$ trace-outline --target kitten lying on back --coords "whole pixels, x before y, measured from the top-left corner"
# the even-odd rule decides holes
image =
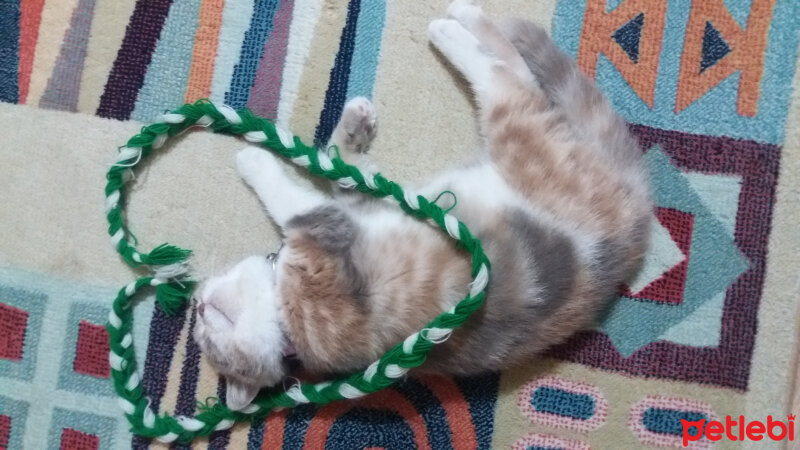
[[[472,2],[456,0],[448,9],[448,18],[430,23],[429,40],[461,72],[473,88],[479,109],[479,127],[486,144],[472,164],[443,172],[417,190],[429,199],[448,189],[456,194],[459,202],[452,212],[481,239],[493,266],[485,305],[443,344],[435,347],[423,368],[462,375],[502,369],[525,362],[590,323],[639,263],[645,250],[651,212],[648,184],[638,146],[598,90],[534,23],[510,21],[499,29]],[[388,201],[343,191],[331,198],[293,183],[274,156],[261,149],[247,148],[237,156],[238,169],[286,236],[277,258],[249,257],[220,276],[210,278],[196,292],[197,316],[195,339],[214,367],[227,378],[227,404],[237,410],[249,404],[261,387],[276,385],[288,372],[285,355],[294,354],[310,372],[341,372],[363,369],[394,345],[463,298],[470,282],[470,259],[453,241],[431,226],[407,216]],[[365,153],[375,131],[375,111],[367,99],[357,98],[348,102],[332,138],[346,160],[364,167],[370,165]]]

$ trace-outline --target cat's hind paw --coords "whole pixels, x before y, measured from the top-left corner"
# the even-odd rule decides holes
[[[448,18],[456,20],[466,27],[467,29],[471,29],[474,25],[481,17],[483,13],[477,1],[473,0],[455,0],[447,7],[446,15]]]
[[[364,97],[356,97],[346,102],[337,128],[339,132],[338,140],[340,145],[344,147],[342,150],[358,153],[363,153],[367,151],[371,142],[374,138],[377,132],[377,114],[374,106],[370,100]]]

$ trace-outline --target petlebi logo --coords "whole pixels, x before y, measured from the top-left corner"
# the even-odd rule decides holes
[[[760,441],[765,438],[774,441],[795,441],[795,414],[789,414],[786,421],[775,420],[771,415],[767,417],[766,423],[759,420],[747,421],[742,414],[736,419],[726,415],[725,423],[715,420],[709,421],[703,419],[692,422],[681,418],[683,446],[687,447],[690,442],[698,441],[704,437],[708,440],[714,442],[724,439],[732,441]]]

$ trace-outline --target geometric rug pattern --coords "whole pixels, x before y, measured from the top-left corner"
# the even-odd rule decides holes
[[[39,274],[8,269],[0,269],[0,372],[0,437],[5,436],[5,449],[36,448],[67,448],[71,449],[124,448],[130,443],[127,421],[119,414],[119,408],[109,380],[108,337],[105,327],[109,311],[108,299],[115,294],[116,288],[90,285]],[[154,312],[147,301],[134,312],[135,349],[146,352],[149,316]]]

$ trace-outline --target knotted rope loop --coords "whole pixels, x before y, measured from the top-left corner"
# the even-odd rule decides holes
[[[166,442],[188,442],[197,437],[207,436],[215,431],[230,428],[235,422],[263,420],[272,411],[308,403],[325,404],[336,400],[357,398],[390,386],[412,369],[423,364],[433,346],[445,341],[483,302],[491,266],[479,240],[472,235],[467,227],[449,213],[455,205],[444,211],[436,203],[445,192],[432,201],[404,189],[380,174],[365,174],[342,160],[336,148],[335,156],[306,145],[296,136],[245,109],[236,111],[226,105],[217,105],[207,100],[199,100],[163,114],[160,122],[146,126],[121,147],[118,162],[109,168],[106,178],[106,215],[111,242],[126,263],[133,267],[148,267],[152,275],[142,277],[121,288],[113,302],[107,325],[110,341],[111,379],[121,407],[136,434]],[[273,389],[262,392],[250,406],[239,412],[230,410],[220,402],[209,399],[198,405],[198,414],[194,417],[155,414],[142,390],[137,367],[132,335],[133,307],[132,298],[145,288],[155,288],[157,302],[168,315],[180,312],[191,296],[195,283],[186,274],[186,261],[192,251],[164,243],[147,252],[138,250],[136,239],[125,223],[123,212],[127,184],[132,178],[132,170],[154,151],[162,149],[169,139],[195,126],[209,128],[215,132],[242,136],[247,140],[270,149],[313,174],[337,181],[342,186],[381,198],[391,196],[407,214],[433,223],[450,236],[472,257],[472,281],[464,299],[448,311],[433,319],[419,332],[413,333],[364,370],[341,378],[317,384],[297,383],[286,389]]]

